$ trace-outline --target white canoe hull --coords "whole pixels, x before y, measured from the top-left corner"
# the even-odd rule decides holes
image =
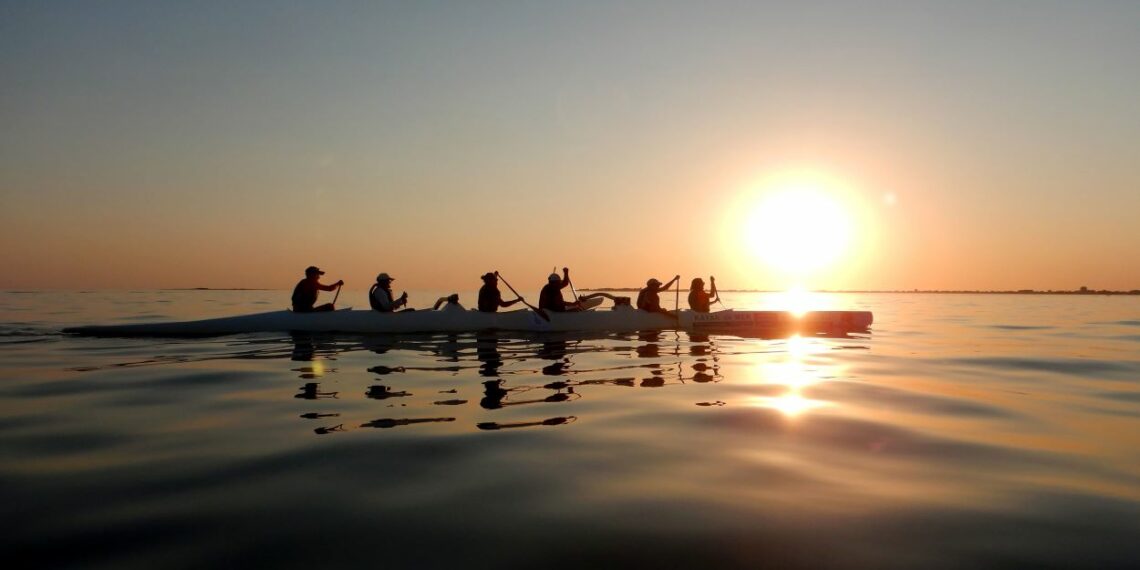
[[[454,333],[490,330],[535,332],[619,332],[680,329],[696,331],[737,333],[759,330],[774,330],[806,333],[866,330],[873,322],[872,313],[865,311],[835,311],[809,312],[802,315],[778,311],[722,311],[705,314],[682,310],[677,318],[628,308],[616,310],[598,310],[570,313],[549,313],[549,322],[530,309],[491,313],[468,310],[414,311],[384,313],[368,310],[343,310],[319,313],[296,313],[286,310],[230,317],[190,321],[119,325],[83,326],[64,329],[65,333],[96,336],[214,336],[244,333],[270,332],[419,333]]]

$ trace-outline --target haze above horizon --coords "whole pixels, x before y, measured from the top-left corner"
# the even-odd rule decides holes
[[[0,2],[0,263],[7,267],[0,288],[290,288],[312,264],[362,289],[384,270],[406,289],[469,289],[485,271],[499,270],[518,288],[532,288],[554,268],[570,267],[575,284],[642,283],[649,277],[715,275],[726,288],[846,290],[1134,290],[1140,287],[1140,105],[1140,2],[971,2],[643,2],[290,4],[201,2]]]

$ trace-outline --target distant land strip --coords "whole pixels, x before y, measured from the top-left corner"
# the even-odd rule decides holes
[[[200,287],[188,287],[184,288],[170,288],[158,289],[164,291],[263,291],[276,290],[278,289],[260,288],[222,288]]]
[[[1079,290],[1036,290],[1032,289],[1010,290],[934,290],[916,289],[894,290],[813,290],[809,292],[822,293],[891,294],[907,293],[912,294],[982,294],[1005,295],[1140,295],[1140,288],[1127,291],[1119,290],[1095,290],[1083,288]],[[782,293],[786,291],[778,290],[749,289],[718,289],[719,292],[732,293]],[[578,291],[606,291],[637,292],[642,288],[616,287],[603,287],[601,288],[579,288]]]

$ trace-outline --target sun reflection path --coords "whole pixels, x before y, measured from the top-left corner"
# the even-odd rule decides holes
[[[756,369],[757,375],[756,382],[765,385],[785,386],[787,390],[779,396],[758,396],[752,399],[750,405],[777,410],[786,417],[794,418],[807,411],[833,405],[831,402],[807,398],[801,392],[806,388],[824,382],[838,372],[837,367],[831,366],[825,368],[807,361],[812,356],[828,351],[829,347],[817,339],[805,338],[798,335],[787,338],[785,358],[783,362],[773,362],[761,363]]]

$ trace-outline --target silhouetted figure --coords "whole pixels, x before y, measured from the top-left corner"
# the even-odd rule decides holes
[[[504,308],[509,307],[521,301],[521,297],[510,301],[503,301],[501,294],[498,288],[498,276],[494,273],[487,273],[482,276],[484,284],[480,289],[478,295],[478,310],[482,312],[497,312],[498,308]]]
[[[554,312],[565,312],[581,310],[581,305],[578,301],[566,302],[563,298],[561,290],[570,284],[569,273],[568,268],[563,267],[563,276],[560,278],[557,273],[553,273],[548,276],[548,282],[542,289],[540,293],[539,308]]]
[[[647,282],[646,287],[640,290],[637,299],[637,308],[645,311],[661,313],[671,317],[676,316],[660,306],[659,292],[663,290],[668,290],[673,284],[679,280],[680,276],[676,275],[671,281],[664,285],[654,278],[650,278]]]
[[[332,285],[324,285],[319,282],[319,277],[325,273],[313,265],[305,269],[305,278],[296,285],[292,295],[292,306],[294,312],[322,312],[335,310],[334,304],[330,303],[314,307],[318,296],[318,291],[332,291],[344,284],[343,279]]]
[[[698,277],[692,280],[688,298],[690,309],[696,312],[709,313],[711,304],[719,299],[715,282],[715,277],[710,276],[711,288],[711,292],[705,292],[703,288],[704,284],[702,279]]]
[[[395,280],[385,272],[382,272],[377,276],[376,281],[371,287],[369,291],[369,301],[372,309],[381,312],[393,312],[398,308],[407,304],[407,293],[405,292],[398,298],[394,298],[391,288],[391,281]]]
[[[441,306],[443,306],[443,310],[452,311],[463,311],[467,310],[459,303],[459,296],[456,292],[452,294],[438,299],[433,306],[431,310],[440,310]]]

